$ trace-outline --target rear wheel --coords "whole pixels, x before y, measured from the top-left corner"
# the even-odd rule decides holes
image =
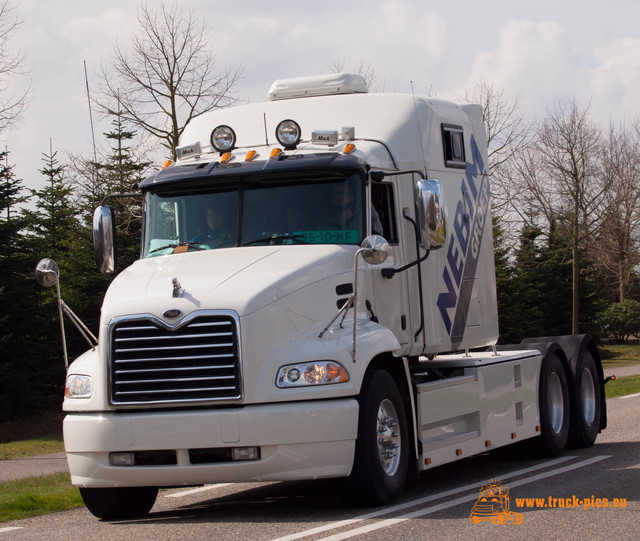
[[[406,417],[401,397],[393,378],[386,371],[373,371],[366,377],[360,399],[360,408],[358,434],[354,464],[350,480],[358,500],[365,503],[377,505],[386,505],[394,502],[399,498],[405,483],[408,464],[408,441]]]
[[[154,505],[158,491],[158,487],[115,487],[113,488],[80,488],[80,493],[87,508],[96,517],[107,520],[129,519],[146,515]]]
[[[599,372],[592,354],[587,351],[579,358],[576,372],[577,384],[577,400],[575,416],[575,427],[572,442],[576,447],[589,447],[593,445],[600,430],[601,412],[602,408],[601,383]]]
[[[543,359],[540,378],[539,395],[539,402],[541,433],[539,440],[541,450],[545,455],[558,456],[565,448],[569,437],[570,417],[570,407],[569,390],[566,373],[561,359],[556,353]]]

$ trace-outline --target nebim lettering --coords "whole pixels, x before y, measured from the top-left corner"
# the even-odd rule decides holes
[[[456,210],[453,222],[453,230],[450,237],[445,266],[443,273],[443,279],[446,290],[438,295],[437,305],[448,334],[451,333],[452,323],[448,310],[456,307],[467,253],[470,246],[473,258],[478,258],[489,197],[488,192],[488,182],[483,183],[480,195],[476,184],[483,167],[473,137],[471,141],[472,155],[475,159],[473,163],[467,165],[467,172],[461,183],[461,197],[457,204]],[[472,220],[477,212],[476,221]],[[470,228],[473,222],[473,232]]]

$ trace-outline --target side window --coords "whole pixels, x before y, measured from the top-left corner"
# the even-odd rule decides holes
[[[393,185],[386,183],[374,183],[371,185],[372,203],[375,210],[378,214],[383,231],[382,232],[385,239],[391,244],[398,244],[397,223],[395,213],[395,205],[393,193]]]
[[[464,135],[463,128],[459,126],[447,124],[442,124],[442,130],[443,146],[445,166],[455,168],[466,168],[466,162],[464,146]]]

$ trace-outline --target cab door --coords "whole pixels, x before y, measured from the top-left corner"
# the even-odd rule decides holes
[[[401,210],[397,205],[398,198],[395,188],[398,184],[386,182],[371,183],[370,190],[372,214],[372,228],[375,229],[375,212],[378,215],[382,229],[382,236],[386,239],[390,246],[389,256],[383,264],[372,268],[372,279],[374,295],[367,306],[370,317],[376,318],[378,322],[392,331],[403,348],[401,354],[407,354],[412,347],[413,337],[413,328],[408,297],[408,281],[410,272],[396,272],[390,279],[384,276],[384,269],[390,269],[402,267],[407,260],[404,251],[403,244],[400,240],[401,233],[400,228],[405,227],[401,222]]]

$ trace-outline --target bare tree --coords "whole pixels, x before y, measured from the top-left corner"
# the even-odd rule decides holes
[[[13,16],[13,8],[7,0],[0,0],[0,132],[17,123],[27,106],[30,88],[29,86],[22,90],[12,91],[12,83],[17,78],[23,77],[29,73],[26,68],[27,52],[20,50],[15,51],[11,49],[11,42],[21,22]]]
[[[186,124],[195,117],[219,107],[224,107],[236,101],[232,93],[241,73],[241,69],[228,67],[220,73],[215,72],[215,57],[212,51],[202,18],[192,11],[186,11],[176,3],[168,4],[163,1],[153,9],[142,3],[138,13],[138,27],[132,37],[131,51],[126,49],[116,42],[110,67],[102,66],[99,75],[100,94],[96,101],[103,112],[111,115],[120,110],[124,120],[160,139],[175,161],[175,149]]]
[[[594,242],[594,254],[598,265],[605,279],[612,284],[620,303],[627,299],[634,280],[634,269],[640,262],[640,191],[637,184],[640,177],[640,125],[636,124],[632,129],[610,127],[608,137],[602,151],[602,174],[609,187],[603,196],[604,204],[603,226]]]
[[[490,81],[482,80],[471,89],[464,92],[463,100],[470,103],[477,103],[483,106],[483,119],[487,128],[487,139],[492,191],[492,210],[501,220],[505,220],[506,214],[513,212],[512,203],[515,199],[514,188],[510,172],[506,166],[513,161],[514,156],[520,155],[531,140],[531,126],[525,120],[519,109],[519,98],[510,99],[506,96],[504,90],[496,89]]]
[[[364,78],[368,88],[372,90],[377,79],[375,69],[371,63],[365,63],[365,61],[361,61],[358,65],[350,69],[351,72],[359,74]],[[335,73],[339,73],[345,71],[346,62],[346,58],[344,57],[333,62],[330,67],[331,71]]]
[[[572,333],[579,333],[579,283],[580,269],[579,252],[586,239],[596,234],[603,219],[603,197],[609,187],[609,181],[600,174],[601,132],[591,121],[589,106],[581,110],[573,100],[568,104],[558,106],[548,114],[537,130],[535,142],[522,153],[512,171],[512,180],[519,186],[525,201],[521,208],[533,209],[540,215],[545,216],[550,228],[560,221],[568,227],[572,261]]]

